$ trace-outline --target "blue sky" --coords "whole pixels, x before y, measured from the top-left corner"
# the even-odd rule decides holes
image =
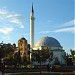
[[[0,0],[0,42],[3,41],[5,42],[3,43],[13,43],[11,44],[16,43],[17,45],[18,39],[22,38],[20,37],[25,37],[28,41],[29,44],[30,42],[29,43],[30,39],[30,22],[29,24],[30,20],[29,21],[30,17],[30,12],[32,4],[33,1],[34,10],[35,20],[35,43],[41,38],[47,36],[56,38],[60,43],[62,45],[66,52],[69,52],[70,49],[75,49],[74,45],[75,41],[74,39],[75,31],[75,26],[74,22],[75,22],[74,16],[75,18],[74,11],[74,4],[75,0]]]

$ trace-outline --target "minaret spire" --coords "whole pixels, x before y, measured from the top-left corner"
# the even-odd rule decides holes
[[[33,4],[32,2],[32,13],[34,13]]]

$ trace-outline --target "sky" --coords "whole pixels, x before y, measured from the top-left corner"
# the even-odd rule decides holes
[[[60,43],[64,50],[68,53],[70,52],[70,49],[75,49],[74,45],[75,43],[74,37],[75,33],[75,17],[74,19],[75,15],[74,13],[75,9],[74,6],[75,0],[0,0],[0,42],[4,41],[2,42],[7,43],[11,43],[11,44],[15,43],[17,44],[19,39],[22,37],[25,37],[27,40],[29,44],[30,42],[30,13],[32,5],[33,2],[34,12],[35,20],[34,25],[35,23],[34,28],[35,28],[34,30],[35,36],[34,34],[35,40],[35,45],[36,43],[40,38],[45,37],[47,36],[56,38]]]

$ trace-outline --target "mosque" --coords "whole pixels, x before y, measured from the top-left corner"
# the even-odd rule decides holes
[[[35,21],[34,13],[33,4],[32,7],[30,14],[30,47],[29,44],[28,45],[27,41],[23,36],[22,38],[18,40],[18,50],[20,50],[22,58],[24,53],[25,53],[27,58],[29,58],[27,51],[31,50],[29,51],[31,52],[32,50],[37,52],[38,48],[40,50],[45,49],[49,49],[50,51],[51,53],[52,51],[53,57],[54,58],[50,63],[48,60],[42,64],[49,64],[47,63],[54,64],[55,58],[57,58],[60,63],[61,64],[65,64],[65,61],[63,57],[65,53],[65,51],[64,51],[62,46],[61,45],[58,40],[53,37],[48,37],[50,36],[43,37],[39,40],[38,41],[34,46],[34,19]],[[39,64],[39,63],[35,61],[35,62],[32,63],[35,65]],[[30,60],[32,56],[31,57],[32,52],[31,54],[30,52]]]

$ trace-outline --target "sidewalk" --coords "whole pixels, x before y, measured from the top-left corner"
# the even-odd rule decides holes
[[[10,75],[13,74],[13,73],[4,73],[4,75]],[[0,75],[2,75],[2,72],[0,72]],[[16,74],[14,73],[14,74]]]
[[[74,75],[75,75],[75,72],[51,72],[41,71],[41,73],[48,74],[46,73],[51,74],[53,75],[54,73],[54,75],[57,74],[63,75],[61,74],[66,75],[70,74],[71,75],[71,74]],[[6,73],[3,75],[8,75],[15,74],[19,74],[17,73]],[[40,72],[26,72],[29,73],[35,73],[36,75],[36,73],[40,74]],[[21,73],[27,73],[25,72],[18,72]],[[1,73],[0,75],[2,75]]]
[[[75,75],[75,72],[51,72],[41,71],[41,73],[48,74],[46,73],[54,75],[52,74],[58,74],[62,75],[63,73],[63,75],[67,74],[65,75],[70,74]],[[4,75],[8,75],[15,74],[19,74],[17,73],[4,73]],[[26,72],[29,73],[35,73],[36,75],[36,73],[40,74],[40,72]],[[25,72],[18,72],[21,73],[27,73]],[[2,75],[1,71],[0,74],[1,75]]]
[[[4,75],[10,75],[12,73],[4,73]],[[1,71],[0,74],[1,75],[2,75]]]

